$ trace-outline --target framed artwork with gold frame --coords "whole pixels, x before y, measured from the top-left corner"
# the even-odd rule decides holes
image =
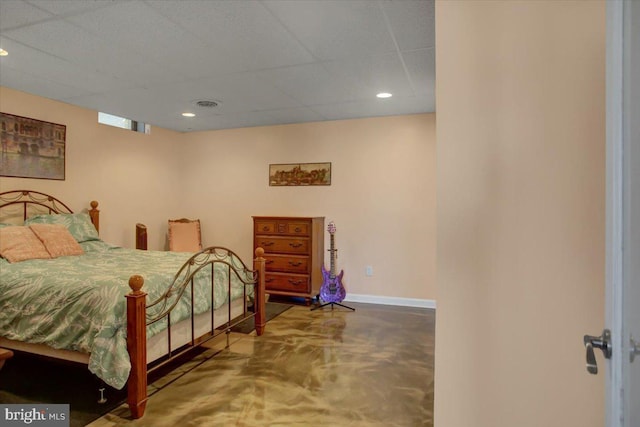
[[[331,185],[331,162],[325,162],[323,163],[302,163],[280,164],[269,164],[269,186],[324,186]]]
[[[65,180],[66,125],[58,124],[0,112],[0,176],[60,180]]]

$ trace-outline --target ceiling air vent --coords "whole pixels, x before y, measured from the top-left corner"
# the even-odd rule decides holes
[[[209,100],[200,100],[195,103],[198,107],[209,108],[213,108],[219,105],[219,103],[215,101]]]

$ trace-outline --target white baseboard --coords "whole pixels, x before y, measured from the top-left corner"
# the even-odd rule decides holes
[[[401,306],[436,309],[436,301],[432,300],[409,298],[394,297],[370,295],[354,294],[347,294],[344,301],[349,302],[367,303],[374,304]]]

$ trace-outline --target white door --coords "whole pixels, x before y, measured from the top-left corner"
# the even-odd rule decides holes
[[[606,328],[611,330],[611,358],[607,363],[607,427],[640,427],[640,345],[636,344],[640,339],[640,1],[624,0],[607,2],[607,247]]]

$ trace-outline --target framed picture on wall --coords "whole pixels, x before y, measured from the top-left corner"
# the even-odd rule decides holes
[[[0,112],[0,142],[1,146],[0,159],[0,176],[44,179],[65,180],[65,161],[66,125],[52,123],[30,118]]]
[[[269,186],[306,186],[331,185],[331,162],[323,163],[304,163],[282,164],[269,164]]]

